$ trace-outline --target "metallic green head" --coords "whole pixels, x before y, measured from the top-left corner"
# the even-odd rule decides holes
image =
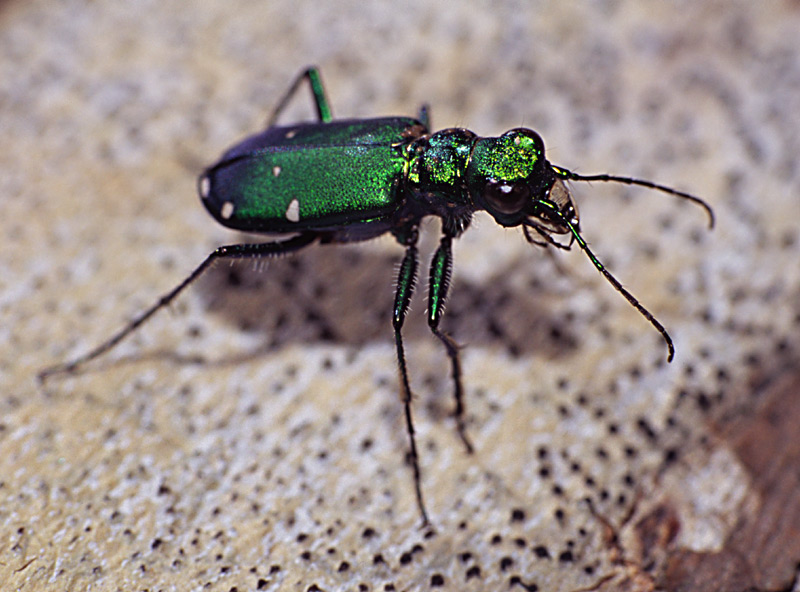
[[[546,160],[543,140],[535,131],[524,128],[515,128],[498,137],[481,138],[476,141],[467,170],[466,178],[472,200],[478,207],[487,210],[500,225],[508,227],[523,225],[537,228],[547,233],[562,234],[570,232],[569,223],[577,230],[579,226],[577,210],[571,195],[559,174],[560,169],[556,169]]]

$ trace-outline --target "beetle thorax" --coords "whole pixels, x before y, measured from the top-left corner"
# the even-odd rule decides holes
[[[451,128],[421,137],[407,146],[408,170],[407,180],[412,191],[438,194],[458,200],[464,188],[464,180],[472,149],[477,136],[469,130],[458,128]]]

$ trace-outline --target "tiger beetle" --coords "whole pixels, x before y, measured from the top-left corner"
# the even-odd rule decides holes
[[[285,236],[272,242],[217,247],[188,277],[100,345],[76,359],[47,368],[38,375],[42,381],[52,374],[68,373],[109,351],[171,302],[216,261],[279,256],[299,251],[313,243],[336,244],[366,240],[390,232],[405,250],[398,277],[392,317],[400,384],[417,502],[423,525],[430,524],[422,495],[419,461],[412,417],[412,397],[401,331],[417,279],[419,224],[426,215],[441,218],[441,239],[430,264],[427,320],[430,330],[442,343],[450,360],[454,393],[456,429],[468,452],[474,451],[465,429],[462,375],[458,344],[439,328],[448,291],[452,267],[452,241],[467,229],[475,212],[485,209],[501,227],[521,227],[527,243],[568,250],[575,242],[601,274],[664,337],[670,362],[674,355],[674,345],[664,326],[602,265],[580,233],[578,211],[565,181],[606,181],[646,187],[687,200],[705,208],[711,228],[714,220],[710,206],[700,198],[647,180],[603,174],[581,175],[546,161],[543,139],[533,129],[515,128],[497,137],[481,137],[464,128],[452,128],[430,133],[427,106],[421,108],[417,118],[403,117],[334,120],[318,68],[310,67],[299,74],[273,112],[265,130],[233,146],[199,176],[198,189],[203,205],[219,223],[235,230]],[[315,123],[275,124],[304,81],[310,86],[318,119]],[[569,242],[558,242],[552,235],[569,235]]]

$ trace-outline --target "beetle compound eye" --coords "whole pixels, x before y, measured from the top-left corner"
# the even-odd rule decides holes
[[[503,134],[503,136],[513,138],[515,144],[519,145],[524,143],[527,144],[533,148],[540,154],[544,155],[544,142],[540,135],[536,131],[526,128],[515,128]]]
[[[503,214],[513,214],[522,210],[530,197],[530,192],[526,184],[514,183],[510,183],[491,181],[484,186],[483,196],[488,206],[492,209]]]

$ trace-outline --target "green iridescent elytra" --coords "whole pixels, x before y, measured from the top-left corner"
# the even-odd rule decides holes
[[[263,243],[226,245],[213,251],[188,277],[99,346],[69,362],[56,365],[40,372],[40,380],[59,372],[69,372],[109,351],[168,304],[218,260],[272,257],[298,251],[314,243],[338,243],[366,239],[390,232],[406,250],[398,274],[392,320],[417,504],[424,523],[429,523],[422,496],[420,468],[412,417],[412,397],[401,330],[416,284],[418,263],[417,240],[420,221],[428,215],[441,218],[441,239],[430,264],[427,319],[430,330],[443,343],[450,360],[453,380],[456,426],[467,451],[474,449],[466,434],[459,349],[454,340],[439,328],[449,287],[452,268],[452,241],[467,229],[475,211],[486,210],[501,227],[521,227],[526,240],[533,244],[568,249],[576,243],[602,275],[659,331],[668,346],[668,362],[673,358],[674,344],[663,326],[608,271],[590,249],[580,233],[578,213],[565,181],[611,181],[651,188],[694,202],[705,208],[713,226],[713,214],[709,206],[697,197],[645,180],[607,175],[580,175],[546,161],[543,139],[533,130],[518,127],[497,137],[481,137],[466,129],[456,128],[430,133],[427,108],[421,109],[417,118],[399,117],[372,119],[334,120],[318,70],[310,67],[300,74],[277,106],[265,130],[235,145],[201,175],[197,186],[204,205],[218,222],[233,229],[291,237]],[[319,121],[283,126],[274,124],[303,82],[310,84]],[[557,242],[552,235],[568,235],[568,243]]]
[[[385,232],[390,224],[387,218],[396,209],[406,162],[403,146],[426,131],[421,124],[412,118],[385,118],[368,120],[343,120],[323,124],[301,124],[289,126],[274,126],[244,141],[225,153],[219,163],[207,171],[200,181],[203,202],[214,217],[228,227],[247,231],[281,233],[312,229],[334,231],[354,224],[376,226],[375,233]]]

